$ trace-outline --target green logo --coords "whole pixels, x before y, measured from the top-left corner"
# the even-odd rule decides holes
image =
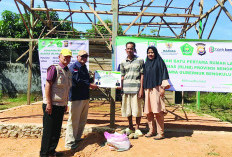
[[[57,47],[62,47],[62,43],[63,42],[59,41],[55,44],[57,44]]]
[[[187,44],[182,45],[180,48],[182,52],[183,55],[187,55],[191,56],[193,52],[194,49],[195,48],[190,45],[186,43]]]

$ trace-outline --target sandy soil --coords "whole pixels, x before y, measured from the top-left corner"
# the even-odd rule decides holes
[[[198,116],[193,113],[186,113],[189,121],[183,120],[179,117],[185,118],[184,112],[177,110],[173,113],[169,113],[165,118],[165,127],[167,131],[165,135],[167,137],[163,140],[157,141],[151,138],[141,137],[138,139],[134,139],[130,140],[132,146],[130,150],[123,152],[110,151],[108,146],[104,146],[105,142],[103,135],[97,133],[93,133],[86,136],[84,140],[79,143],[79,147],[74,151],[65,150],[64,145],[64,139],[61,137],[57,150],[58,151],[64,152],[65,156],[94,157],[109,157],[113,156],[128,157],[142,157],[146,156],[169,157],[169,156],[176,157],[194,157],[217,156],[228,157],[232,156],[232,124],[221,122],[217,119],[210,116]],[[0,157],[35,157],[39,156],[39,152],[41,141],[41,139],[32,139],[20,138],[16,139],[6,138],[0,138]],[[42,123],[42,112],[41,105],[39,102],[38,104],[17,108],[0,113],[0,123]],[[87,126],[109,126],[109,104],[102,104],[102,102],[95,102],[90,104]],[[116,126],[127,126],[127,122],[125,118],[120,117],[120,104],[116,104]],[[142,128],[146,128],[146,120],[143,116],[142,123]],[[64,120],[64,125],[65,125],[69,114],[66,114]],[[184,130],[184,132],[174,132],[171,130]],[[169,107],[170,112],[174,110],[173,107]],[[173,115],[177,113],[177,116]]]

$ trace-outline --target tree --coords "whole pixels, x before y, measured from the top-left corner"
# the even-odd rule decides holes
[[[2,16],[2,20],[0,20],[0,37],[15,38],[28,38],[29,36],[20,14],[17,14],[10,11],[5,10],[1,15]],[[28,50],[28,42],[18,42],[0,41],[0,61],[12,62],[16,62],[16,59],[27,50]],[[39,37],[44,27],[44,25],[40,20],[36,25],[33,30],[33,36],[35,39],[39,38]],[[71,23],[65,22],[64,23],[59,26],[58,26],[57,30],[70,31],[72,30]],[[53,21],[61,21],[61,20],[56,12],[49,12],[50,19]],[[53,33],[49,37],[56,38],[63,37],[61,38],[66,38],[69,36],[61,36],[57,33]],[[41,18],[46,20],[47,17],[45,12],[36,12]],[[38,55],[38,53],[33,53],[33,62],[39,62]],[[46,27],[44,32],[41,36],[45,35],[50,28]],[[27,59],[28,58],[24,57],[19,61],[25,63]],[[22,14],[25,20],[27,19],[26,14]],[[53,27],[57,26],[60,23],[55,23],[54,22]]]
[[[158,30],[159,29],[152,29],[149,31],[153,34],[151,35],[157,36]]]
[[[97,29],[99,30],[101,34],[106,35],[106,34],[110,34],[109,31],[104,27],[106,26],[100,25],[96,25]],[[85,31],[87,32],[87,36],[92,37],[93,37],[97,34],[96,33],[98,34],[96,31],[94,26],[92,26],[92,28]],[[109,19],[108,19],[104,20],[104,21],[108,26],[112,31],[112,25],[108,25],[110,24],[113,22]],[[123,33],[122,26],[119,26],[118,29],[118,35],[122,35]],[[100,24],[100,21],[98,21],[97,24]]]

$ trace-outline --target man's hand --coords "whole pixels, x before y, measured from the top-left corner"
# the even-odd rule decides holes
[[[165,91],[166,90],[162,87],[160,87],[160,96],[163,97],[164,97]]]
[[[97,89],[99,87],[95,84],[90,84],[90,88],[93,89]]]
[[[66,104],[65,108],[65,112],[68,112],[68,106]]]
[[[138,94],[138,98],[141,99],[143,98],[143,91],[144,90],[140,89]]]
[[[116,89],[121,90],[123,88],[121,87],[116,87]]]
[[[51,104],[47,104],[45,111],[50,115],[52,114],[52,105]]]

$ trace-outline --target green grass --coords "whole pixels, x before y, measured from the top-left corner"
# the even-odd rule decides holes
[[[18,106],[25,105],[27,104],[27,94],[18,94],[16,98],[10,98],[7,96],[2,95],[0,98],[0,110],[3,110]],[[37,94],[31,94],[31,103],[35,102],[36,101],[43,100],[40,98],[42,97]]]
[[[199,114],[208,114],[218,118],[223,121],[232,122],[232,97],[231,93],[205,93],[201,92],[200,101],[200,110],[197,110],[196,107],[196,97],[194,96],[188,99],[187,101],[191,102],[187,105],[185,105],[185,107],[187,110],[195,112]]]

